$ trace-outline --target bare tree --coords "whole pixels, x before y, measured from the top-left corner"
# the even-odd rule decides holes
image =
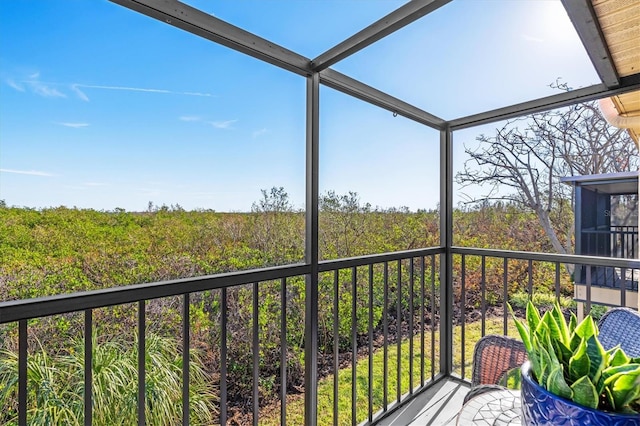
[[[507,200],[534,211],[556,251],[560,253],[572,253],[571,237],[573,233],[573,223],[568,214],[573,208],[572,187],[561,184],[559,179],[565,176],[584,175],[637,170],[638,160],[636,147],[626,131],[608,125],[594,102],[589,102],[551,111],[538,113],[514,120],[509,121],[492,136],[480,135],[475,139],[480,143],[474,148],[465,147],[465,151],[470,157],[465,163],[464,170],[456,175],[456,181],[464,187],[471,185],[489,185],[490,189],[484,197],[469,198],[468,204],[497,200]],[[567,85],[557,83],[551,86],[562,90],[570,90]],[[565,238],[562,242],[558,234]]]

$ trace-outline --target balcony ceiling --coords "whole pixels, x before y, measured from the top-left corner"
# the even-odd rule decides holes
[[[603,35],[616,71],[619,77],[631,76],[640,72],[640,1],[634,0],[593,0],[593,8]],[[640,91],[635,91],[611,97],[620,115],[627,117],[640,116]],[[639,142],[640,128],[633,128],[628,130],[635,142]]]

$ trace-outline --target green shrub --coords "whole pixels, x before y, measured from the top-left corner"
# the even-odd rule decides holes
[[[556,304],[556,297],[554,293],[536,292],[531,296],[525,292],[516,292],[511,295],[509,299],[510,305],[517,308],[526,309],[528,303],[531,298],[533,304],[543,310],[549,310]],[[565,297],[561,296],[559,300],[560,307],[565,308],[575,308],[575,303],[571,297]]]
[[[83,425],[84,345],[79,340],[68,354],[52,356],[42,349],[28,356],[27,367],[28,387],[27,414],[30,425]],[[94,345],[93,360],[93,425],[131,425],[137,423],[137,344],[125,343],[113,340]],[[176,340],[149,334],[146,338],[146,403],[145,412],[148,425],[177,425],[182,417],[182,355]],[[190,367],[190,390],[191,424],[211,424],[217,412],[216,406],[217,398],[211,377],[205,374],[197,356],[192,349]],[[0,403],[5,409],[0,415],[0,424],[17,424],[18,355],[14,352],[4,351],[0,355],[0,382],[5,385],[0,392]]]

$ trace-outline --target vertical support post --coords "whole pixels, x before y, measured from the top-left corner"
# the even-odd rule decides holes
[[[305,412],[305,425],[312,426],[317,426],[317,371],[318,351],[317,347],[318,325],[318,240],[319,218],[318,214],[319,174],[319,73],[314,73],[307,78],[306,113],[306,208],[305,233],[305,263],[311,267],[310,274],[306,277],[305,294]]]
[[[441,254],[440,269],[440,374],[448,375],[452,372],[453,344],[453,327],[452,306],[453,302],[452,255],[453,236],[452,232],[453,218],[453,167],[452,132],[448,123],[440,134],[440,245],[445,251]]]
[[[93,376],[92,372],[93,362],[93,342],[92,337],[93,323],[92,310],[87,308],[84,312],[84,426],[91,426],[93,423],[93,396],[92,392]]]

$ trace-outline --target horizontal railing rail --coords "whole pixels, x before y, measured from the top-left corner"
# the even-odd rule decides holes
[[[96,290],[28,299],[0,302],[0,324],[22,320],[72,312],[137,302],[141,300],[148,300],[210,290],[219,289],[257,282],[308,274],[311,270],[309,265],[291,265],[225,273],[214,275],[180,279],[161,282],[140,284]]]
[[[473,346],[467,345],[488,334],[509,334],[510,313],[507,306],[516,291],[523,293],[529,298],[535,298],[537,293],[548,292],[558,301],[563,296],[579,301],[577,308],[580,317],[584,306],[586,313],[591,313],[592,305],[597,304],[608,306],[626,306],[628,289],[625,284],[604,296],[596,292],[596,271],[608,270],[625,281],[631,272],[631,277],[640,275],[640,260],[619,258],[565,254],[557,254],[462,247],[452,247],[454,276],[452,284],[454,293],[454,302],[458,307],[458,315],[453,322],[458,325],[453,334],[458,344],[454,356],[458,358],[454,364],[454,372],[463,379],[468,380],[467,369],[471,367]],[[580,283],[573,282],[572,269],[585,271],[584,276]],[[578,285],[582,287],[579,295],[575,292]]]
[[[452,254],[476,255],[490,257],[506,257],[514,259],[553,262],[597,266],[624,268],[631,268],[636,269],[640,268],[640,259],[634,259],[612,258],[608,257],[567,254],[560,254],[533,252],[504,250],[477,248],[457,247],[452,247]]]

